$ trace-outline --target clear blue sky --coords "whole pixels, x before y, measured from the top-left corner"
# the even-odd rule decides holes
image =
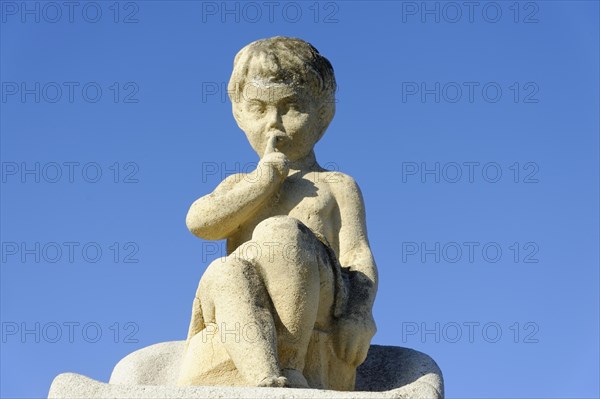
[[[599,394],[599,157],[599,9],[597,1],[479,2],[470,8],[461,2],[280,2],[269,9],[269,2],[231,3],[190,1],[78,2],[71,9],[60,2],[1,2],[1,242],[1,397],[6,398],[43,398],[56,374],[72,370],[106,382],[115,363],[128,353],[154,343],[185,338],[196,283],[217,250],[188,233],[184,221],[189,204],[218,185],[221,175],[250,168],[256,157],[232,118],[229,101],[222,97],[236,51],[253,40],[276,35],[298,36],[314,44],[334,65],[339,86],[337,115],[316,150],[322,164],[352,175],[362,188],[367,208],[369,236],[381,277],[374,313],[379,329],[372,343],[411,347],[431,355],[443,370],[448,398],[597,398]]]

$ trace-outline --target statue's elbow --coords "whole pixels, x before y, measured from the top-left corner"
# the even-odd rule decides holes
[[[214,228],[214,224],[196,214],[189,212],[186,218],[186,225],[188,229],[191,233],[197,237],[207,240],[217,240],[221,239],[218,231]]]
[[[194,235],[203,239],[206,234],[207,228],[207,224],[203,220],[203,218],[194,211],[191,208],[186,217],[186,225],[189,231]]]

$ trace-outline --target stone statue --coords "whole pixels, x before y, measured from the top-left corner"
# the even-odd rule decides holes
[[[191,320],[178,385],[218,385],[314,388],[354,390],[356,369],[365,359],[376,327],[371,313],[377,287],[377,269],[368,243],[363,200],[358,186],[351,177],[342,173],[323,169],[316,160],[313,147],[323,135],[334,115],[336,83],[332,66],[312,45],[298,38],[274,37],[250,43],[237,54],[228,88],[235,120],[260,158],[255,171],[229,176],[211,193],[195,201],[188,212],[186,223],[192,234],[207,240],[227,239],[227,256],[212,262],[202,277],[193,303]]]
[[[118,361],[107,384],[75,373],[62,373],[53,380],[48,397],[54,399],[90,398],[101,399],[209,398],[214,397],[242,398],[259,397],[275,399],[298,397],[329,399],[372,398],[425,398],[442,399],[444,395],[442,373],[433,359],[420,352],[401,347],[369,345],[376,329],[371,312],[377,288],[377,269],[368,243],[363,201],[358,187],[352,178],[339,172],[325,170],[318,165],[313,150],[334,116],[336,84],[332,66],[313,46],[299,39],[276,37],[253,42],[237,53],[228,89],[235,119],[260,158],[255,171],[229,176],[211,193],[193,202],[187,216],[187,226],[194,235],[209,240],[227,239],[227,256],[213,261],[202,276],[194,299],[187,340],[158,343],[135,351]]]

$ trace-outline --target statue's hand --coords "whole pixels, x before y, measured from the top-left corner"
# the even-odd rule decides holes
[[[287,157],[284,153],[277,151],[276,147],[277,141],[281,139],[281,137],[276,135],[271,135],[268,140],[264,153],[258,164],[261,171],[265,171],[265,175],[270,177],[274,175],[279,178],[278,181],[283,181],[287,176],[289,169],[289,161]]]
[[[371,340],[376,331],[375,323],[371,315],[362,317],[354,316],[343,316],[337,320],[334,348],[339,358],[353,367],[358,367],[366,359]]]

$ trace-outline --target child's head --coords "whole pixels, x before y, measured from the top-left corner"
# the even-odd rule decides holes
[[[262,156],[267,133],[274,131],[285,133],[289,143],[282,142],[280,150],[291,158],[299,158],[306,155],[321,137],[335,114],[335,96],[336,84],[333,69],[329,61],[324,57],[310,44],[300,39],[283,37],[274,37],[253,42],[243,48],[235,57],[233,71],[228,88],[234,115],[238,124],[247,135],[250,142],[257,153]],[[272,119],[268,113],[273,110]]]

